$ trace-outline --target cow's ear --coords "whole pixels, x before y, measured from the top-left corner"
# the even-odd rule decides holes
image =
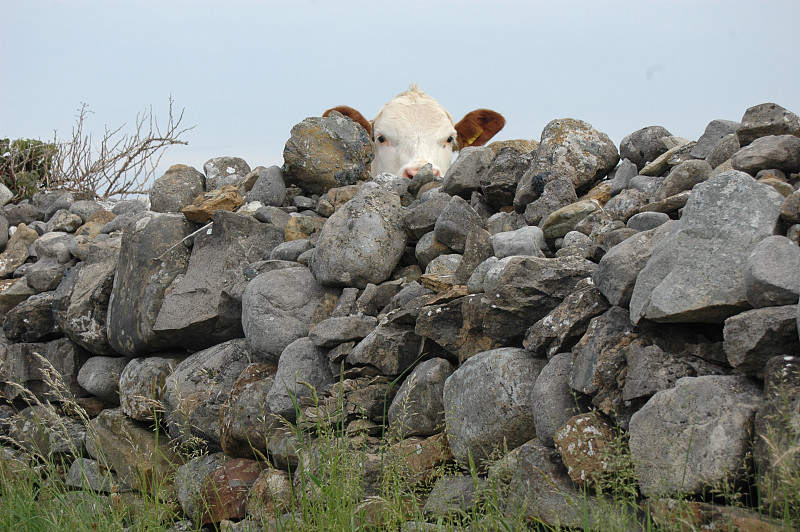
[[[348,106],[338,106],[324,112],[322,116],[327,117],[332,111],[336,111],[347,117],[348,117],[363,127],[371,138],[372,132],[372,128],[370,122],[366,120],[360,112]]]
[[[469,113],[460,121],[455,125],[458,135],[458,144],[460,148],[483,145],[487,142],[505,126],[505,117],[494,111],[486,109],[479,109]]]

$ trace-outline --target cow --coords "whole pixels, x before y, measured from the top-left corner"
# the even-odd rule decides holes
[[[505,126],[504,116],[492,110],[480,109],[470,112],[459,123],[454,123],[452,116],[434,99],[412,84],[408,90],[399,94],[385,104],[372,121],[367,121],[359,111],[347,106],[340,106],[327,110],[322,116],[327,116],[335,110],[363,126],[375,144],[375,155],[370,172],[373,177],[385,172],[411,179],[425,165],[430,163],[435,176],[442,177],[451,165],[453,152],[465,147],[483,145]]]

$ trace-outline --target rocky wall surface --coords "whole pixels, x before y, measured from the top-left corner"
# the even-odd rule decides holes
[[[706,494],[726,481],[764,490],[774,484],[778,464],[764,438],[800,436],[798,307],[800,258],[800,118],[770,102],[747,109],[740,121],[713,120],[697,142],[679,138],[657,125],[627,135],[618,147],[604,134],[582,120],[560,119],[547,124],[539,143],[508,141],[465,150],[443,179],[423,169],[411,181],[388,174],[367,178],[372,152],[361,127],[340,115],[305,120],[291,131],[284,167],[254,168],[236,157],[213,158],[200,171],[177,164],[155,183],[146,201],[93,202],[71,192],[48,191],[3,209],[0,224],[10,235],[0,254],[0,305],[4,333],[0,342],[0,433],[86,470],[99,464],[116,472],[114,490],[148,490],[153,483],[173,478],[186,518],[205,523],[260,515],[246,497],[308,465],[290,428],[313,417],[321,405],[345,418],[347,431],[373,451],[386,433],[403,445],[437,449],[417,473],[450,461],[466,475],[468,466],[508,487],[507,509],[555,525],[580,526],[580,517],[566,503],[607,467],[595,449],[617,432],[627,441],[640,495],[659,509],[669,497]],[[72,396],[92,417],[87,430],[58,431],[51,415],[39,417],[30,397],[57,403]],[[431,494],[430,516],[462,503],[433,495],[459,489],[459,478],[441,477]],[[164,428],[160,438],[203,448],[203,457],[185,463],[155,436],[154,422]],[[210,489],[218,494],[212,507],[202,512],[197,500]],[[754,444],[760,472],[751,474]],[[781,507],[780,498],[755,502]]]

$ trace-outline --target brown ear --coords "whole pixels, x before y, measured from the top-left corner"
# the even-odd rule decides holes
[[[483,145],[487,142],[505,126],[505,117],[494,111],[486,109],[479,109],[469,113],[460,121],[455,125],[458,135],[458,144],[460,148]]]
[[[322,116],[327,117],[332,111],[336,111],[351,119],[363,127],[371,137],[372,133],[372,128],[370,123],[363,116],[360,112],[348,106],[338,106],[324,112]]]

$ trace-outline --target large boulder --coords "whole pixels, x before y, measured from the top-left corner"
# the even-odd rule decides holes
[[[775,235],[764,239],[756,245],[751,254],[747,259],[744,274],[745,291],[748,302],[754,307],[776,306],[797,303],[800,292],[800,279],[796,274],[800,269],[800,247],[789,239],[780,235]]]
[[[323,284],[352,286],[363,288],[369,283],[377,284],[387,280],[398,263],[405,248],[407,237],[403,223],[403,214],[399,196],[377,184],[368,183],[361,188],[357,195],[340,208],[325,222],[310,260],[309,265],[316,279]]]
[[[725,481],[736,482],[747,469],[747,457],[752,444],[754,418],[762,400],[762,392],[744,376],[704,376],[680,378],[674,387],[657,393],[630,419],[630,449],[640,490],[644,496],[673,495],[699,492]]]
[[[327,117],[313,117],[307,118],[292,128],[291,135],[284,148],[284,173],[287,183],[299,185],[303,190],[313,194],[321,194],[332,188],[352,184],[369,177],[370,164],[374,156],[372,143],[365,129],[337,112],[333,112]]]
[[[290,421],[295,421],[298,408],[304,406],[301,402],[303,398],[308,398],[312,396],[312,387],[318,394],[325,387],[333,383],[333,378],[330,368],[326,349],[317,347],[309,338],[305,337],[294,341],[286,347],[280,357],[274,379],[274,383],[266,397],[266,401],[270,412],[281,416]]]
[[[676,228],[657,245],[646,265],[637,278],[630,301],[631,319],[637,324],[642,318],[662,322],[705,322],[720,323],[730,316],[748,307],[744,284],[744,271],[747,259],[758,242],[774,233],[784,198],[774,188],[758,182],[743,172],[729,171],[720,174],[696,186],[684,209],[683,215]]]
[[[512,449],[535,437],[532,393],[537,377],[547,362],[542,359],[534,359],[527,350],[516,348],[502,348],[477,354],[465,362],[445,381],[443,396],[447,438],[456,460],[467,467],[472,461],[480,468],[496,450],[505,448]]]
[[[153,325],[153,331],[158,334],[171,335],[174,343],[190,350],[203,349],[230,339],[243,337],[241,302],[246,283],[244,269],[251,263],[269,258],[271,250],[283,241],[283,231],[270,224],[263,224],[250,216],[223,211],[215,213],[213,228],[195,237],[191,255],[185,274],[174,282],[166,295]]]
[[[109,343],[116,352],[128,356],[140,356],[175,344],[172,336],[154,331],[155,322],[164,300],[165,293],[177,276],[185,272],[190,255],[189,250],[181,241],[194,231],[194,226],[181,215],[145,212],[140,214],[126,226],[123,233],[118,263],[108,307],[107,328]]]
[[[398,438],[405,438],[409,436],[430,436],[440,431],[444,426],[445,415],[443,403],[443,390],[446,379],[452,374],[455,369],[451,363],[441,358],[435,358],[421,363],[409,374],[398,391],[388,410],[388,417],[389,425]]]

